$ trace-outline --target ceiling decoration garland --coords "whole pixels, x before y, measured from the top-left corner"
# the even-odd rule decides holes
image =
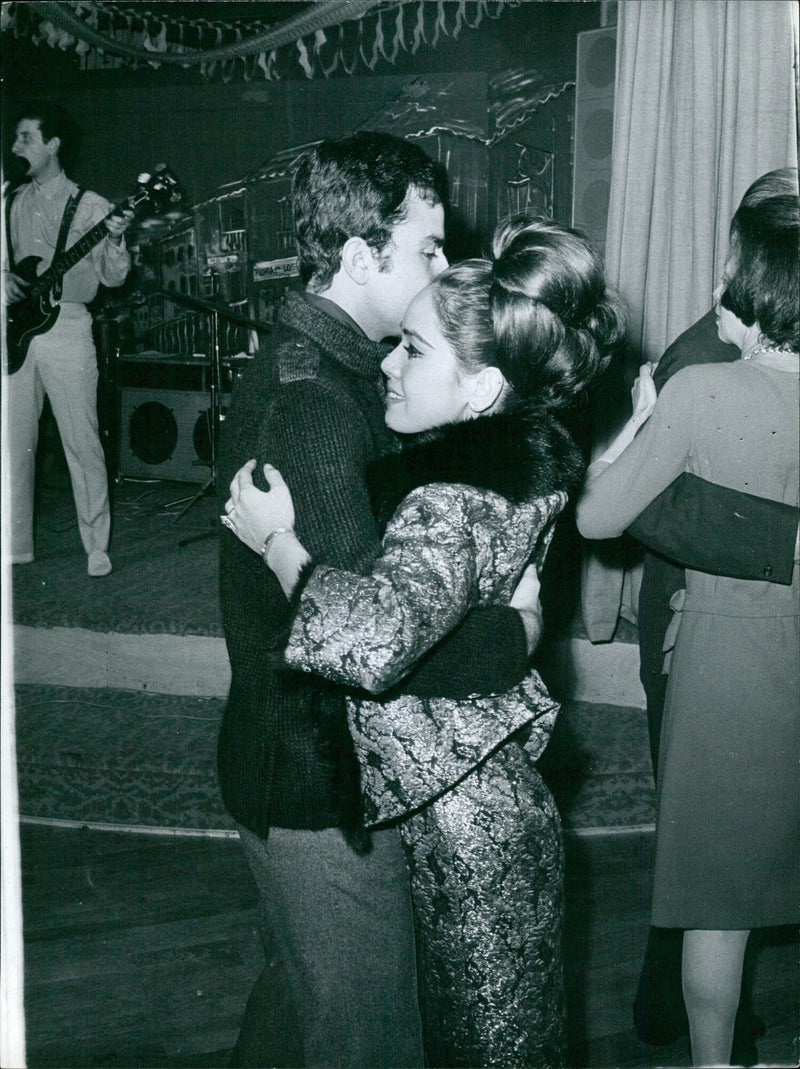
[[[391,130],[400,136],[416,140],[442,135],[474,142],[490,149],[530,119],[536,110],[575,87],[575,81],[569,81],[552,85],[542,85],[539,73],[534,70],[512,70],[501,73],[489,81],[490,94],[499,98],[489,105],[488,113],[494,116],[494,133],[487,137],[479,126],[453,116],[447,101],[453,85],[434,87],[423,77],[413,78],[403,86],[395,99],[384,105],[357,130]],[[253,172],[236,181],[222,186],[210,197],[194,208],[231,197],[241,195],[250,183],[284,178],[291,173],[301,156],[320,142],[315,141],[281,150]],[[426,114],[430,120],[427,126],[421,121]]]
[[[537,110],[551,101],[558,99],[575,86],[575,80],[568,80],[558,84],[542,85],[538,71],[523,69],[502,72],[488,81],[491,100],[487,111],[493,120],[495,132],[489,143],[490,145],[506,137],[515,130],[529,121]]]
[[[82,0],[20,0],[2,5],[1,29],[63,51],[74,49],[81,57],[85,70],[111,66],[172,65],[198,68],[205,79],[218,73],[224,82],[236,77],[277,80],[289,73],[294,62],[299,64],[307,78],[329,77],[339,70],[351,76],[359,69],[375,71],[382,60],[393,66],[402,50],[415,55],[423,44],[435,48],[443,38],[457,39],[463,28],[476,29],[485,18],[498,19],[505,9],[519,6],[524,0],[322,0],[271,27],[249,19],[229,21],[155,16],[146,3],[130,4]],[[293,59],[290,44],[297,49]]]
[[[450,99],[454,84],[432,86],[425,77],[414,78],[402,86],[400,93],[371,116],[359,129],[389,130],[405,138],[424,139],[443,134],[475,142],[487,148],[491,148],[529,121],[542,106],[560,98],[575,86],[574,80],[553,84],[543,84],[540,73],[534,69],[505,71],[488,81],[489,101],[487,109],[487,122],[480,124],[457,116]]]

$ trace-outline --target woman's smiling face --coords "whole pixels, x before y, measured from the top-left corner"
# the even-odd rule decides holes
[[[474,417],[470,404],[474,389],[476,376],[465,372],[458,363],[454,350],[443,334],[433,302],[430,288],[426,288],[412,300],[403,319],[401,343],[383,360],[382,369],[387,381],[386,411],[385,418],[387,426],[399,433],[415,433]]]

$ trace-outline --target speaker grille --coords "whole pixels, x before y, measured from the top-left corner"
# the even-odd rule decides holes
[[[596,179],[584,188],[580,208],[584,228],[593,233],[603,230],[607,223],[610,193],[610,183],[605,179]]]
[[[597,107],[584,116],[579,134],[583,153],[592,161],[605,161],[610,157],[613,137],[613,113],[610,109],[603,107]]]
[[[210,400],[208,392],[126,387],[120,391],[120,444],[119,473],[123,476],[160,478],[188,482],[204,482],[209,478],[212,459],[212,422]],[[230,395],[222,395],[221,416],[225,414]]]
[[[173,455],[178,441],[178,426],[172,411],[165,405],[155,400],[138,405],[131,414],[128,429],[128,443],[132,455],[146,464],[151,465],[163,463]]]
[[[210,465],[212,457],[211,435],[212,431],[212,414],[210,407],[198,416],[193,429],[192,438],[195,451],[201,461]]]
[[[602,90],[613,89],[615,77],[616,55],[616,32],[600,31],[600,35],[596,37],[593,33],[583,57],[583,79],[588,90],[595,89]]]
[[[585,232],[602,253],[605,249],[612,161],[616,56],[616,26],[578,34],[576,89],[575,103],[572,224]]]

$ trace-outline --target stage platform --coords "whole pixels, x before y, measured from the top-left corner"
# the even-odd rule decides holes
[[[21,813],[25,819],[211,835],[235,835],[218,795],[215,766],[216,736],[230,677],[217,596],[218,516],[212,495],[201,495],[182,516],[181,512],[200,489],[199,484],[125,480],[113,487],[112,574],[99,580],[88,577],[69,487],[52,479],[40,490],[34,563],[11,568],[17,737]],[[541,766],[555,794],[566,826],[586,832],[653,825],[654,801],[634,628],[623,624],[615,642],[593,647],[574,621],[554,635],[542,650],[541,667],[548,684],[565,705]]]

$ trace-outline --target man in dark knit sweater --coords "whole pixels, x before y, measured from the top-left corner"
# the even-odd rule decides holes
[[[268,962],[250,997],[232,1065],[421,1066],[423,1062],[408,874],[397,828],[366,831],[361,823],[358,769],[346,723],[344,690],[319,678],[277,668],[272,654],[289,619],[289,606],[275,577],[258,556],[224,529],[220,565],[221,602],[233,678],[219,738],[218,767],[224,802],[238,823],[244,849],[261,894],[263,939]],[[238,384],[224,428],[220,459],[219,494],[224,503],[233,474],[251,458],[277,465],[293,489],[297,535],[316,558],[353,570],[367,569],[380,547],[365,480],[368,462],[396,446],[385,425],[380,372],[384,337],[396,335],[409,300],[447,265],[443,252],[447,175],[416,146],[386,134],[361,134],[336,142],[324,142],[303,160],[295,178],[294,203],[302,293],[291,294],[277,325]],[[514,609],[478,609],[405,681],[408,693],[452,696],[508,689],[524,674],[528,654],[522,617]]]

